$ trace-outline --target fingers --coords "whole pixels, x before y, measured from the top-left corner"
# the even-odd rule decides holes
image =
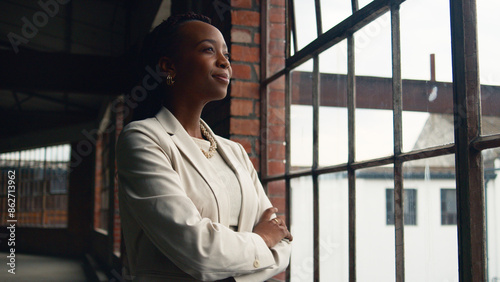
[[[269,207],[271,208],[266,209],[263,213],[259,222],[262,222],[269,221],[272,215],[278,211],[278,209],[274,207]]]
[[[285,221],[281,218],[279,217],[275,217],[277,218],[273,218],[271,221],[278,226],[279,226],[283,233],[283,238],[287,239],[290,241],[294,240],[293,239],[293,237],[287,227]]]
[[[287,230],[287,233],[285,237],[284,238],[289,240],[290,242],[293,241],[293,237],[291,233]]]
[[[277,243],[283,239],[293,240],[293,237],[289,231],[284,220],[280,217],[276,217],[271,219],[274,213],[278,212],[278,208],[272,207],[265,210],[262,215],[258,224],[254,227],[253,232],[259,234],[270,248],[277,244]]]

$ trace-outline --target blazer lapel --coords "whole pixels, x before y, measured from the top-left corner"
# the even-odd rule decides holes
[[[218,150],[221,156],[235,173],[236,176],[240,184],[242,202],[241,203],[241,209],[239,219],[238,231],[244,231],[251,232],[255,223],[253,215],[256,214],[256,208],[255,202],[251,201],[252,197],[251,197],[255,192],[255,188],[252,180],[249,175],[247,170],[243,166],[239,160],[234,154],[231,149],[224,146],[224,142],[220,142],[218,136],[215,138],[218,142]],[[209,129],[210,131],[209,127],[205,127]]]
[[[171,137],[171,138],[179,150],[204,179],[213,193],[217,202],[218,216],[219,221],[221,224],[228,225],[229,221],[229,204],[226,193],[220,189],[224,187],[220,180],[216,177],[217,173],[192,139],[172,113],[163,106],[156,116],[157,119]]]

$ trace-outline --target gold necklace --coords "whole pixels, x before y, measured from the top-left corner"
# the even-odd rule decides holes
[[[202,133],[208,140],[210,142],[210,146],[208,152],[205,151],[201,148],[200,148],[202,152],[205,156],[208,159],[212,157],[214,155],[217,148],[217,144],[215,140],[202,123],[200,121],[200,128]]]

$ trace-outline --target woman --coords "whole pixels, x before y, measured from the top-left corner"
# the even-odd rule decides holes
[[[288,266],[292,237],[283,220],[275,216],[277,209],[272,206],[243,147],[239,144],[215,135],[199,117],[206,103],[225,98],[232,71],[226,44],[220,31],[210,24],[209,18],[194,14],[172,16],[152,31],[146,40],[145,49],[151,63],[158,66],[166,74],[162,108],[154,117],[132,122],[123,129],[117,144],[117,165],[120,188],[119,193],[121,221],[131,275],[138,281],[209,281],[225,279],[240,281],[263,281],[281,272]]]

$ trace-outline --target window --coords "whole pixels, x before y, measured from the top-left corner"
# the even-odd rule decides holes
[[[59,228],[66,228],[68,217],[67,211],[69,178],[70,144],[60,145],[6,153],[0,154],[0,167],[1,171],[0,192],[0,211],[1,209],[0,225],[6,225],[9,218],[7,218],[8,213],[2,212],[7,210],[7,193],[8,182],[7,182],[9,171],[15,171],[16,190],[15,194],[16,200],[16,212],[17,226],[28,227]]]
[[[457,218],[456,195],[456,190],[454,189],[441,189],[441,224],[444,225],[456,225],[457,223]]]
[[[404,225],[417,225],[417,189],[404,189],[404,198],[403,202],[404,214]],[[386,189],[386,225],[394,225],[394,189]]]
[[[263,40],[262,96],[261,165],[262,181],[271,193],[283,190],[287,209],[286,217],[296,240],[287,279],[291,281],[317,281],[336,266],[325,264],[325,243],[330,241],[321,222],[334,215],[326,212],[319,194],[338,192],[335,182],[345,186],[348,201],[347,212],[335,224],[348,226],[348,252],[336,259],[350,262],[337,271],[343,276],[327,278],[336,281],[440,280],[481,281],[497,275],[493,267],[488,267],[485,254],[476,250],[485,250],[487,243],[496,243],[498,236],[486,236],[485,225],[491,235],[498,221],[491,216],[499,204],[492,195],[496,186],[494,178],[483,179],[483,167],[498,168],[489,163],[495,158],[481,160],[482,152],[500,148],[499,80],[495,68],[499,62],[492,46],[499,46],[499,38],[493,35],[499,22],[492,12],[498,1],[457,0],[453,1],[416,0],[396,1],[383,0],[365,1],[351,1],[351,12],[335,2],[334,8],[325,1],[286,1],[285,38],[276,38],[276,33],[263,30],[262,34],[272,34]],[[456,228],[432,228],[440,223],[440,197],[441,187],[452,187],[456,183],[457,202],[455,208]],[[268,24],[272,31],[281,27],[275,21],[276,1],[264,1]],[[377,221],[362,221],[366,218],[379,218],[382,225],[384,214],[395,213],[392,229],[385,225],[375,231]],[[404,228],[403,223],[416,225],[416,189],[419,189],[419,224],[430,228]],[[392,246],[394,250],[366,243],[376,236]],[[484,63],[478,64],[476,24],[479,25],[479,55]],[[375,260],[368,257],[367,252],[388,258]],[[285,47],[281,59],[276,47],[284,43]],[[381,180],[391,178],[393,184],[381,186]],[[336,175],[328,182],[321,181],[323,175]],[[427,14],[433,21],[422,19],[421,14]],[[393,204],[394,194],[403,199]],[[445,206],[450,218],[453,207]],[[488,76],[482,84],[479,74]],[[370,237],[364,237],[367,229],[371,230]],[[489,193],[485,192],[484,184],[489,184]],[[296,207],[308,215],[296,213]],[[482,17],[476,17],[475,6]],[[479,64],[487,71],[479,72]],[[394,187],[389,194],[385,187]],[[444,255],[450,259],[435,259]],[[489,204],[485,208],[485,195]],[[369,198],[365,194],[377,195]]]

